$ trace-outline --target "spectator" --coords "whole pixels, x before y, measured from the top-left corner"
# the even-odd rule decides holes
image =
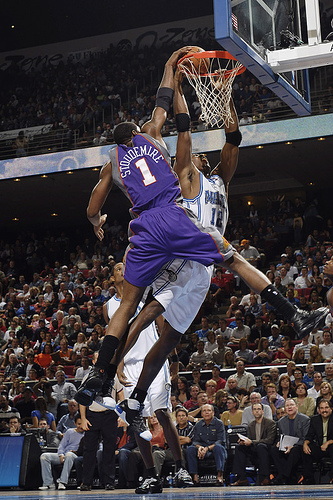
[[[43,418],[41,418],[38,425],[39,429],[40,429],[44,430],[45,434],[43,432],[43,437],[45,440],[45,446],[51,448],[58,448],[60,441],[57,432],[52,431],[50,428],[49,424],[47,423],[47,419]]]
[[[280,334],[280,330],[278,325],[276,324],[272,324],[271,327],[271,336],[268,338],[269,342],[269,347],[275,351],[277,351],[278,348],[282,346],[282,340],[283,336]]]
[[[323,381],[320,387],[320,393],[316,401],[316,411],[322,399],[330,402],[331,406],[333,405],[333,391],[332,387],[327,381]]]
[[[225,347],[225,340],[223,334],[219,334],[216,338],[217,346],[211,353],[213,362],[221,367],[225,366],[224,365],[226,352],[232,352],[231,348],[229,347]]]
[[[222,422],[214,416],[214,411],[212,405],[205,404],[202,409],[203,420],[197,423],[194,428],[194,433],[192,441],[192,445],[188,446],[187,451],[187,457],[190,475],[193,475],[193,480],[195,485],[199,483],[197,459],[202,460],[208,457],[213,456],[215,460],[217,471],[217,484],[221,486],[224,482],[223,475],[224,466],[227,455],[225,446],[226,442],[226,436],[224,426]]]
[[[14,434],[16,435],[21,434],[19,435],[24,435],[27,433],[21,425],[21,421],[19,417],[14,416],[9,419],[9,426],[8,431],[10,434]]]
[[[206,382],[206,391],[208,398],[208,400],[209,404],[213,404],[214,397],[216,392],[217,384],[215,380],[211,379]]]
[[[298,383],[299,383],[303,382],[303,378],[304,374],[303,368],[299,366],[296,366],[293,373],[294,373],[294,381],[292,382],[295,387]]]
[[[328,381],[331,385],[333,388],[333,363],[331,362],[325,364],[325,376],[326,374],[325,380]]]
[[[62,472],[58,481],[58,489],[65,490],[68,482],[69,475],[75,460],[76,456],[75,452],[78,448],[84,433],[80,416],[77,414],[75,418],[76,428],[67,430],[59,446],[57,453],[43,453],[40,457],[42,472],[43,485],[38,489],[43,490],[52,490],[56,488],[53,482],[52,471],[52,465],[56,465],[63,464]]]
[[[58,407],[60,401],[57,394],[53,392],[53,388],[52,384],[48,382],[46,376],[43,376],[39,382],[34,385],[33,390],[35,396],[43,396],[46,402],[47,406],[47,410],[54,415],[55,419],[57,419],[57,415]]]
[[[240,360],[244,362],[244,364],[252,364],[254,353],[251,349],[248,348],[248,343],[246,338],[241,338],[239,341],[239,348],[235,353],[235,360],[238,361]]]
[[[259,392],[252,392],[250,395],[250,406],[246,407],[243,411],[242,416],[241,425],[247,425],[251,422],[255,420],[255,418],[252,409],[253,405],[258,403],[261,404],[261,396]],[[263,405],[263,416],[268,419],[272,420],[272,412],[269,405]]]
[[[227,391],[229,395],[237,396],[238,387],[237,384],[237,379],[235,375],[231,375],[228,379],[225,388]]]
[[[51,430],[56,431],[56,427],[54,415],[48,411],[47,410],[47,406],[45,398],[41,396],[39,396],[36,400],[35,405],[35,409],[31,412],[32,424],[33,428],[38,428],[38,425],[41,418],[46,418],[47,421],[49,426],[50,426]]]
[[[280,441],[271,450],[271,455],[278,472],[274,480],[274,484],[286,484],[286,482],[291,480],[296,484],[295,471],[302,459],[302,448],[309,429],[310,421],[309,417],[298,412],[296,402],[292,399],[288,399],[285,403],[286,416],[279,419],[277,423],[280,435],[288,435],[299,439],[293,446],[288,446],[285,451],[279,449]]]
[[[306,373],[305,374],[303,378],[303,381],[306,385],[308,389],[313,386],[314,383],[313,378],[314,370],[314,366],[312,363],[308,363],[305,368]]]
[[[295,345],[293,352],[294,353],[299,349],[305,350],[304,351],[304,356],[306,360],[308,360],[310,355],[310,349],[314,344],[309,343],[309,335],[305,335],[307,336],[303,337],[300,343]]]
[[[221,377],[220,374],[221,373],[220,366],[218,365],[214,365],[212,369],[212,378],[217,384],[216,391],[221,390],[219,389],[224,389],[226,384],[226,380]]]
[[[214,331],[211,330],[207,332],[207,340],[204,345],[204,350],[207,352],[212,353],[212,351],[218,347],[218,345],[215,339],[215,335]]]
[[[232,329],[227,326],[227,322],[225,318],[220,318],[219,321],[219,327],[215,332],[217,336],[222,335],[225,341],[228,341],[231,335],[232,331]]]
[[[212,355],[208,352],[204,351],[204,342],[203,340],[199,340],[196,345],[197,349],[190,357],[189,364],[186,369],[190,370],[195,367],[207,369],[208,368],[213,364],[212,359]]]
[[[308,416],[309,417],[313,416],[315,409],[315,403],[313,398],[308,396],[308,391],[305,383],[299,383],[296,387],[296,397],[293,398],[296,402],[298,409],[299,412]]]
[[[278,394],[277,391],[276,387],[274,383],[269,383],[266,387],[266,391],[267,395],[262,398],[261,401],[262,403],[270,406],[272,413],[273,419],[276,420],[276,409],[280,407],[285,405],[285,401],[283,397]]]
[[[12,417],[16,417],[20,420],[20,415],[17,409],[14,407],[9,406],[9,402],[7,393],[3,392],[0,395],[0,433],[7,432],[8,432],[9,426],[9,422]]]
[[[316,345],[312,345],[310,349],[308,363],[320,363],[324,361],[324,359],[322,355],[321,354],[319,347]]]
[[[235,366],[235,362],[234,355],[232,350],[228,351],[227,350],[225,354],[223,368],[234,368]]]
[[[81,380],[90,372],[91,368],[90,364],[89,359],[87,356],[83,356],[80,361],[81,365],[82,366],[78,367],[75,373],[75,380]]]
[[[195,332],[200,340],[203,340],[205,343],[207,340],[207,334],[209,330],[208,318],[205,316],[204,315],[201,319],[201,329],[200,329]]]
[[[244,324],[243,319],[240,317],[236,317],[236,327],[233,329],[229,344],[238,344],[240,339],[242,338],[246,338],[246,340],[249,336],[251,331],[249,326],[245,325]]]
[[[312,397],[316,402],[317,399],[320,395],[320,391],[321,385],[323,381],[323,377],[321,373],[322,372],[315,372],[313,376],[314,385],[308,391],[308,396]]]
[[[30,386],[26,386],[22,393],[23,397],[16,404],[16,408],[20,415],[20,420],[22,424],[32,424],[32,413],[35,408],[35,402],[33,399],[33,391]]]
[[[215,393],[214,401],[214,405],[218,408],[220,416],[224,411],[227,411],[227,404],[228,392],[222,388]]]
[[[209,404],[208,400],[208,396],[206,392],[203,391],[198,393],[197,400],[197,405],[193,407],[189,414],[190,421],[194,421],[195,422],[202,418],[203,418],[202,410],[204,406],[204,405]],[[217,407],[213,405],[214,413],[216,418],[220,418],[220,414],[219,411]]]
[[[200,391],[200,387],[196,384],[192,384],[190,388],[190,397],[188,400],[183,403],[184,408],[188,410],[190,410],[196,406],[197,406],[197,397]]]
[[[293,387],[292,382],[287,374],[282,374],[279,379],[279,383],[278,392],[285,400],[289,398],[293,398],[296,397],[295,389]]]
[[[255,323],[251,328],[251,332],[248,339],[250,343],[253,343],[258,344],[258,343],[262,337],[269,337],[270,333],[270,329],[269,326],[265,325],[261,317],[256,317],[255,319]]]
[[[236,364],[236,373],[234,376],[237,382],[237,387],[240,388],[245,388],[247,391],[252,392],[252,391],[256,386],[256,384],[254,376],[252,373],[245,371],[245,365],[243,361],[237,361]],[[226,389],[228,389],[228,383],[227,381]]]
[[[227,407],[228,409],[224,412],[222,413],[221,418],[221,419],[225,426],[230,426],[241,425],[242,415],[242,410],[239,410],[239,401],[237,397],[233,396],[228,396],[227,401]]]
[[[269,341],[267,337],[261,337],[258,344],[258,349],[255,350],[253,360],[252,359],[253,364],[261,364],[265,365],[270,363],[272,359],[273,354],[273,350],[269,347]]]
[[[327,401],[321,400],[318,407],[318,413],[320,414],[311,417],[308,431],[303,444],[303,450],[304,476],[306,484],[315,484],[313,467],[314,461],[319,462],[323,457],[330,457],[330,484],[333,484],[333,428],[332,405]]]
[[[201,372],[199,368],[193,368],[192,373],[192,380],[189,382],[192,384],[197,384],[201,390],[203,390],[205,386],[205,382],[203,381],[201,381]]]
[[[61,440],[63,436],[66,431],[70,428],[75,428],[75,416],[77,413],[78,409],[78,405],[76,401],[71,399],[68,403],[68,413],[62,416],[59,421],[57,425],[56,429]]]
[[[257,386],[256,390],[261,396],[262,397],[266,396],[266,388],[267,384],[274,382],[272,376],[270,372],[263,372],[261,376],[261,385],[259,386]]]
[[[332,342],[330,329],[325,327],[323,330],[323,343],[319,345],[319,347],[321,354],[324,359],[325,362],[328,362],[332,360],[333,356],[333,344]]]
[[[241,242],[241,247],[244,247],[243,248],[240,253],[241,255],[255,267],[258,267],[258,263],[260,260],[260,255],[258,251],[254,246],[250,246],[250,240],[244,239]]]
[[[34,362],[44,369],[54,364],[54,362],[51,355],[53,351],[52,345],[50,344],[45,343],[41,353],[36,355],[34,359]]]
[[[276,424],[270,419],[264,418],[264,405],[260,402],[250,405],[254,418],[249,424],[247,430],[247,437],[243,437],[239,439],[235,452],[233,471],[237,477],[237,481],[231,484],[231,486],[248,486],[249,482],[246,475],[246,465],[249,458],[252,462],[259,465],[258,472],[260,485],[265,486],[270,484],[270,449],[275,440],[276,434]]]
[[[176,394],[177,398],[181,403],[185,403],[186,401],[190,399],[190,394],[188,386],[188,382],[186,378],[187,377],[180,376],[182,377],[178,377]]]
[[[273,357],[273,363],[281,363],[285,364],[289,361],[291,360],[293,353],[293,349],[291,345],[290,337],[285,335],[286,336],[283,336],[281,341],[282,345],[282,347],[278,348],[276,352]]]
[[[305,356],[305,351],[302,349],[298,349],[293,355],[292,359],[295,363],[296,364],[302,364],[306,363]]]
[[[24,369],[22,364],[18,361],[17,357],[14,353],[10,353],[12,354],[9,354],[9,362],[4,371],[5,382],[6,381],[10,381],[12,374],[15,373],[19,376],[23,376],[24,372]]]

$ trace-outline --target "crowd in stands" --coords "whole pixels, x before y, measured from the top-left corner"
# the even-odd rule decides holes
[[[84,63],[78,62],[59,63],[57,67],[47,66],[38,71],[32,68],[29,72],[25,72],[15,65],[10,66],[3,74],[2,92],[0,98],[0,131],[23,129],[36,126],[52,126],[51,131],[45,135],[41,144],[49,143],[51,151],[76,147],[98,146],[113,142],[113,128],[122,121],[132,121],[141,125],[150,118],[155,102],[155,96],[165,62],[172,52],[178,47],[170,45],[159,49],[153,48],[132,49],[125,52],[112,46],[97,58],[93,56]],[[281,118],[287,106],[246,71],[241,75],[237,76],[233,88],[233,97],[241,125]],[[17,156],[47,152],[49,148],[43,147],[38,150],[38,140],[26,137],[21,130],[16,139],[12,141],[12,155]],[[201,108],[193,89],[187,82],[184,86],[184,93],[187,98],[194,130],[205,130],[206,126],[200,120]],[[332,85],[321,96],[320,105],[321,112],[330,112],[333,108]],[[174,119],[171,112],[162,133],[175,133]],[[216,48],[212,40],[204,39],[196,43],[208,50]],[[4,154],[8,156],[8,144],[6,140],[7,148]]]
[[[299,341],[291,326],[257,295],[245,288],[238,278],[222,270],[212,280],[211,289],[191,329],[178,347],[179,371],[172,379],[172,417],[177,426],[187,466],[195,484],[201,483],[197,459],[216,461],[216,483],[222,485],[225,479],[223,474],[231,454],[226,431],[242,425],[242,435],[248,433],[251,443],[245,440],[236,449],[239,465],[249,458],[263,464],[274,463],[277,471],[274,481],[280,484],[299,480],[295,467],[302,459],[307,466],[303,481],[314,482],[310,451],[318,442],[318,419],[331,422],[333,370],[332,316],[328,314],[325,327]],[[122,257],[127,241],[122,225],[115,221],[106,228],[105,241],[94,244],[87,238],[79,244],[62,234],[58,237],[48,235],[40,239],[33,233],[28,239],[21,235],[12,243],[1,241],[0,246],[0,432],[10,432],[21,426],[23,432],[44,428],[50,442],[59,444],[58,452],[43,453],[43,489],[55,487],[50,475],[51,465],[68,460],[58,483],[60,489],[66,488],[71,468],[82,474],[82,456],[66,453],[78,448],[83,434],[81,419],[76,417],[77,405],[73,399],[80,381],[90,370],[92,358],[103,342],[106,324],[102,306],[115,292],[112,279],[112,268]],[[305,310],[326,306],[326,293],[331,284],[323,275],[323,264],[333,256],[333,221],[321,219],[313,202],[306,207],[298,198],[292,203],[282,199],[278,207],[268,206],[266,215],[260,214],[253,205],[243,218],[241,205],[227,228],[228,237],[244,257],[263,270],[290,302]],[[116,444],[119,467],[118,484],[122,487],[138,487],[138,477],[145,472],[131,432],[115,421]],[[153,417],[149,423],[156,439],[153,443],[156,470],[162,475],[164,463],[170,461],[170,454],[159,424]],[[276,448],[279,432],[297,437],[286,465],[281,451]],[[231,470],[236,476],[232,484],[244,485],[250,482],[241,465]],[[317,459],[332,453],[333,436],[327,435],[326,445],[312,454]],[[259,471],[259,484],[269,484],[271,477],[264,466]],[[114,487],[115,472],[107,480],[99,479],[108,490]],[[302,219],[303,226],[299,232],[294,225],[295,217]],[[299,422],[295,428],[285,427],[290,420]],[[206,430],[215,427],[217,439]],[[84,485],[84,491],[92,485]]]

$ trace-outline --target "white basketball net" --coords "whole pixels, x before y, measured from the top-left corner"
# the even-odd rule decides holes
[[[195,66],[190,58],[186,58],[178,64],[178,68],[185,74],[189,82],[195,90],[199,102],[201,106],[201,112],[200,119],[208,125],[213,126],[222,126],[223,124],[228,127],[230,123],[234,122],[231,116],[230,108],[229,104],[231,96],[233,83],[239,69],[242,65],[238,61],[230,59],[223,59],[216,57],[211,57],[208,59],[197,59],[196,61],[199,66]],[[209,61],[209,69],[207,70],[208,61]],[[205,74],[199,74],[204,71],[205,69]]]

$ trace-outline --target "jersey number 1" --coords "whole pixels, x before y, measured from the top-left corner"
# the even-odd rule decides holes
[[[141,173],[143,177],[143,182],[145,186],[147,186],[157,181],[155,177],[151,172],[145,159],[143,158],[142,158],[135,163],[135,164],[137,168],[139,168]]]

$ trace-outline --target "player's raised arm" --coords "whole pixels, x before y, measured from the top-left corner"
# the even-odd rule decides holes
[[[227,195],[228,193],[228,186],[237,168],[238,162],[239,145],[241,141],[242,136],[239,130],[239,126],[238,119],[232,98],[230,100],[230,106],[231,118],[229,121],[228,127],[225,126],[226,143],[225,144],[221,151],[220,162],[215,168],[212,173],[212,175],[216,174],[220,176],[224,182]]]
[[[195,190],[197,186],[195,180],[199,183],[199,172],[192,162],[192,157],[191,122],[187,104],[182,88],[182,74],[177,70],[175,74],[175,85],[174,106],[174,110],[177,132],[178,134],[176,152],[176,161],[174,167],[174,169],[179,178],[183,196],[186,198],[192,198],[192,194]]]
[[[113,182],[112,179],[112,167],[111,162],[107,162],[102,168],[100,172],[100,177],[98,182],[95,186],[92,191],[87,209],[87,215],[88,219],[94,227],[94,231],[98,239],[102,240],[104,237],[104,232],[102,228],[106,220],[107,214],[101,215],[101,210],[112,187]]]
[[[162,128],[164,124],[171,105],[173,100],[174,90],[174,69],[180,56],[189,51],[191,47],[184,47],[174,52],[165,64],[164,73],[156,95],[155,107],[152,114],[152,118],[142,126],[142,132],[149,134],[165,146],[161,133]]]

